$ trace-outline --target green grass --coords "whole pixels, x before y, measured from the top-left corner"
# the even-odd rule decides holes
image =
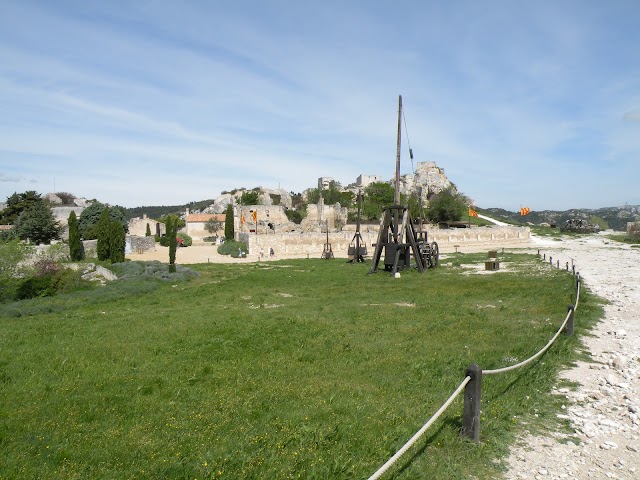
[[[626,233],[621,233],[619,234],[613,234],[607,235],[607,238],[614,241],[635,245],[640,245],[640,238]]]
[[[411,270],[395,280],[383,271],[368,277],[369,265],[319,260],[280,261],[266,264],[198,265],[199,277],[131,277],[96,290],[2,306],[0,316],[0,478],[101,478],[366,479],[429,419],[461,382],[465,368],[474,361],[485,369],[498,368],[526,358],[546,343],[560,324],[573,297],[573,278],[527,255],[505,255],[501,261],[513,271],[476,276],[464,265],[485,260],[483,255],[456,255],[442,262],[455,264],[420,274]],[[484,378],[481,444],[476,445],[460,437],[462,406],[461,397],[385,478],[411,479],[494,478],[503,470],[501,462],[516,434],[526,428],[564,428],[556,416],[562,399],[549,395],[557,371],[580,356],[579,338],[602,312],[596,298],[583,292],[576,318],[576,336],[562,337],[539,361],[516,372]]]

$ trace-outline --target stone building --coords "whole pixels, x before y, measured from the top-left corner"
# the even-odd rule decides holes
[[[151,235],[156,235],[161,236],[166,233],[166,229],[164,224],[152,219],[148,218],[145,213],[142,218],[138,217],[130,219],[128,223],[128,234],[136,236],[145,236],[147,224],[149,224]]]
[[[186,209],[185,218],[185,226],[182,230],[195,241],[214,235],[206,230],[206,223],[212,220],[216,220],[222,223],[221,227],[217,233],[222,236],[224,230],[225,214],[197,213],[199,214],[189,213],[189,209]]]

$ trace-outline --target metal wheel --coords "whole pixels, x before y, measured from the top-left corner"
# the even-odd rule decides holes
[[[431,251],[430,264],[432,268],[434,268],[438,266],[439,258],[439,248],[436,242],[432,242],[431,247]]]

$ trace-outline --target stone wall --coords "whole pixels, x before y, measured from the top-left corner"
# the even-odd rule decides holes
[[[155,237],[128,235],[125,238],[125,252],[143,252],[155,249]],[[97,258],[97,240],[84,240],[83,242],[84,254],[85,258]]]
[[[440,230],[436,228],[428,229],[428,242],[437,241],[440,250],[454,251],[459,246],[463,252],[465,246],[497,248],[507,245],[511,246],[519,244],[526,245],[530,242],[531,236],[529,227],[494,226],[473,228]],[[327,238],[327,233],[309,232],[307,233],[289,233],[262,235],[250,234],[239,234],[239,240],[248,244],[250,254],[258,254],[261,248],[266,254],[270,248],[274,248],[276,255],[283,254],[318,257],[322,254]],[[351,225],[339,232],[329,232],[329,242],[335,257],[347,257],[348,246],[353,239],[355,232],[355,225]],[[377,240],[379,225],[366,225],[361,227],[361,236],[370,256],[373,252],[373,245]]]
[[[155,250],[156,242],[155,244],[155,239],[153,236],[147,237],[148,236],[127,235],[125,242],[125,250],[129,250],[131,252],[136,252],[141,253],[146,251]]]
[[[68,222],[68,218],[71,212],[74,211],[78,219],[85,207],[71,206],[57,206],[51,208],[55,220],[60,222],[62,226],[67,226]]]
[[[128,223],[128,232],[130,235],[141,236],[145,236],[147,224],[149,224],[151,235],[156,235],[157,231],[157,225],[159,225],[160,237],[166,233],[166,229],[164,224],[156,221],[156,220],[148,218],[145,214],[142,218],[138,217],[130,219]]]

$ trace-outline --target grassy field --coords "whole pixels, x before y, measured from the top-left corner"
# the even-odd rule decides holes
[[[457,254],[443,260],[441,268],[420,274],[411,270],[395,280],[383,271],[368,277],[369,265],[319,260],[282,261],[265,264],[198,265],[196,278],[132,276],[96,290],[0,306],[0,478],[92,478],[365,479],[372,473],[428,420],[462,381],[465,367],[475,361],[484,369],[503,367],[530,356],[546,343],[561,323],[574,293],[574,278],[528,255],[505,255],[500,274],[478,275],[468,264],[482,262],[485,256]],[[503,469],[501,461],[518,431],[540,427],[563,428],[556,417],[562,399],[548,394],[557,370],[580,356],[579,336],[602,314],[597,298],[584,293],[576,317],[576,337],[562,337],[541,360],[516,372],[484,378],[481,444],[477,445],[460,437],[462,406],[461,397],[385,478],[428,479],[496,478]]]

